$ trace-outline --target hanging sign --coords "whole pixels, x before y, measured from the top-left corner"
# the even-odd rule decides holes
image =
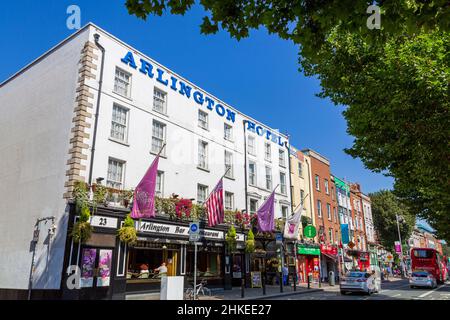
[[[317,232],[316,228],[312,225],[309,225],[304,228],[304,233],[303,233],[306,238],[314,238],[316,236]]]

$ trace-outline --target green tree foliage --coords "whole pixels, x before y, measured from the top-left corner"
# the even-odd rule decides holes
[[[450,182],[448,178],[450,170],[450,106],[449,91],[450,69],[450,3],[446,0],[377,0],[373,1],[353,0],[232,0],[199,0],[206,14],[199,28],[202,34],[214,34],[221,28],[238,40],[249,36],[251,30],[263,27],[270,33],[298,44],[300,69],[308,76],[318,77],[323,90],[318,95],[323,98],[328,98],[337,105],[346,105],[344,115],[348,124],[348,133],[354,137],[353,146],[345,151],[352,156],[361,158],[366,167],[376,172],[380,172],[395,177],[395,192],[416,213],[428,221],[437,232],[438,237],[450,240]],[[184,14],[195,5],[195,0],[127,0],[126,5],[129,13],[145,20],[149,15],[161,15],[167,11],[173,14]],[[368,29],[366,23],[371,13],[367,13],[369,3],[381,7],[381,29]]]
[[[398,235],[398,231],[396,215],[400,217],[399,221],[400,231],[402,242],[409,238],[413,230],[415,223],[415,217],[393,192],[384,190],[370,194],[374,226],[381,239],[381,244],[387,248],[394,250],[394,242],[399,240]]]

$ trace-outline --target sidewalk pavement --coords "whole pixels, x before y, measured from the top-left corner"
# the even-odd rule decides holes
[[[255,300],[276,298],[281,297],[302,294],[307,294],[327,290],[329,284],[322,284],[320,289],[317,283],[315,284],[311,284],[311,288],[309,290],[306,284],[301,284],[296,287],[296,291],[294,291],[293,285],[287,286],[283,286],[283,292],[280,292],[280,285],[267,285],[265,295],[263,295],[263,288],[245,288],[244,298],[241,297],[241,287],[233,287],[232,290],[216,289],[212,289],[212,296],[207,296],[199,295],[199,300]],[[160,295],[158,291],[153,293],[127,295],[126,300],[160,300]],[[339,286],[337,286],[337,287],[339,291]],[[330,288],[336,288],[335,286]]]
[[[267,285],[265,295],[263,293],[263,288],[245,288],[244,297],[242,299],[241,292],[241,287],[233,287],[233,289],[224,291],[224,300],[252,300],[267,299],[286,296],[302,294],[306,294],[314,292],[321,291],[321,289],[319,289],[317,284],[313,284],[310,289],[307,289],[307,285],[297,285],[295,292],[292,285],[290,286],[283,286],[283,292],[280,292],[280,285]]]

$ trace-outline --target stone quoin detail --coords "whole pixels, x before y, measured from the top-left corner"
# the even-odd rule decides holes
[[[90,79],[97,79],[95,74],[97,67],[98,55],[93,52],[97,49],[94,43],[87,41],[81,52],[81,54],[77,92],[75,101],[74,114],[71,131],[73,133],[70,140],[69,158],[66,164],[68,168],[66,172],[67,180],[65,184],[66,191],[64,198],[71,198],[74,184],[77,180],[86,181],[86,165],[82,164],[82,160],[86,161],[88,157],[84,151],[89,149],[88,141],[91,135],[87,132],[91,127],[91,123],[86,119],[92,119],[93,105],[92,101],[94,94],[86,83]]]

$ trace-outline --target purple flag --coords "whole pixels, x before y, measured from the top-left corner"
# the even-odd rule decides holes
[[[263,232],[267,231],[270,232],[274,230],[274,209],[275,191],[273,191],[271,195],[269,197],[259,209],[258,208],[257,215],[258,227],[259,231],[263,231]]]
[[[154,160],[150,167],[147,171],[142,179],[135,189],[133,199],[133,206],[132,211],[130,217],[135,219],[139,219],[145,217],[153,217],[156,215],[154,206],[155,200],[155,193],[157,173],[159,158],[159,154]]]

